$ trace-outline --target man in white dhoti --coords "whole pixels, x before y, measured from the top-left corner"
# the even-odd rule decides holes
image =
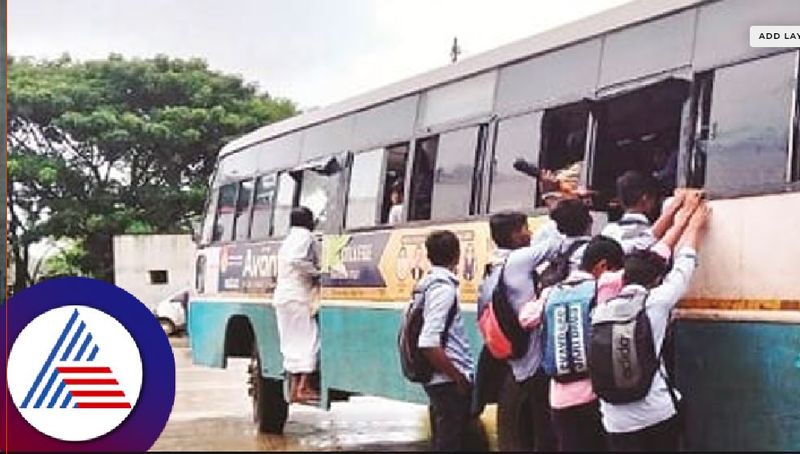
[[[291,227],[278,252],[278,268],[277,281],[273,300],[275,308],[284,367],[291,377],[290,385],[292,402],[318,399],[319,395],[310,383],[309,376],[316,371],[320,346],[317,321],[315,317],[316,307],[316,300],[319,296],[319,280],[320,272],[318,255],[313,234],[314,222],[313,214],[308,208],[300,206],[292,210],[290,220]]]

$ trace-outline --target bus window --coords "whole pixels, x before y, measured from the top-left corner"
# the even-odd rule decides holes
[[[263,239],[269,236],[271,224],[271,217],[274,203],[277,178],[275,174],[262,176],[257,178],[255,185],[255,191],[251,227],[251,238],[256,239]]]
[[[216,219],[212,241],[228,241],[232,239],[233,227],[237,193],[237,185],[234,183],[220,187],[217,206]]]
[[[385,148],[386,156],[384,190],[381,214],[381,223],[384,224],[388,223],[395,224],[403,221],[403,209],[404,185],[409,149],[409,144],[400,144]],[[396,192],[393,202],[392,196],[392,192]]]
[[[714,70],[708,124],[700,126],[708,128],[708,141],[706,145],[706,168],[705,187],[711,194],[728,195],[762,192],[780,187],[786,182],[790,141],[791,116],[794,102],[793,92],[796,88],[795,71],[797,63],[797,53],[791,52]]]
[[[235,222],[235,240],[243,240],[248,238],[250,227],[250,206],[253,189],[253,180],[245,180],[240,183],[237,200]]]
[[[279,177],[277,192],[275,203],[273,223],[273,236],[282,236],[287,234],[290,226],[290,213],[294,205],[295,195],[297,184],[296,180],[287,172],[282,172]]]
[[[363,227],[370,227],[376,225],[379,205],[379,197],[385,151],[384,149],[377,149],[354,155],[353,163],[350,174],[350,180],[347,198],[347,205],[345,221],[347,229]]]
[[[584,160],[587,123],[589,110],[587,103],[577,103],[561,107],[546,110],[542,118],[542,149],[539,160],[539,168],[555,171],[569,168]]]
[[[535,163],[539,161],[541,111],[502,120],[499,124],[493,155],[489,212],[494,213],[509,209],[528,211],[533,210],[536,193],[536,180],[515,170],[512,165],[518,157]]]
[[[299,203],[300,206],[304,206],[310,209],[314,215],[315,220],[317,221],[315,230],[322,228],[326,225],[328,214],[329,188],[330,178],[313,170],[303,170],[302,175]]]
[[[472,195],[476,188],[474,184],[476,173],[480,169],[477,163],[479,156],[479,145],[482,145],[482,135],[483,127],[472,127],[444,133],[439,138],[433,186],[431,218],[439,220],[461,218],[469,214],[474,214]]]
[[[671,193],[676,185],[676,178],[682,110],[689,91],[689,81],[673,78],[606,100],[598,105],[598,130],[592,168],[591,188],[597,192],[594,202],[599,208],[613,208],[618,206],[616,199],[616,179],[626,171],[633,170],[652,175],[659,179],[663,194]]]
[[[219,191],[211,191],[205,211],[202,225],[201,244],[206,245],[212,241],[216,225],[216,214]]]
[[[436,161],[439,135],[417,140],[415,150],[411,182],[409,214],[408,219],[412,221],[430,219],[431,215],[432,190],[433,188],[434,168]]]

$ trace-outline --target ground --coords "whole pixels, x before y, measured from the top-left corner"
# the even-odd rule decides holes
[[[251,420],[251,403],[246,391],[245,379],[248,360],[230,359],[227,369],[214,369],[192,365],[187,340],[183,338],[172,339],[176,363],[176,393],[174,407],[166,427],[152,449],[156,451],[186,451],[191,450],[214,451],[283,451],[328,450],[397,451],[425,451],[428,445],[427,407],[372,397],[354,397],[348,402],[335,402],[329,412],[306,406],[294,405],[290,407],[289,418],[283,436],[258,434]]]

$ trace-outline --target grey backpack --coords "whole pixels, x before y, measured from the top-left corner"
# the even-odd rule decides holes
[[[594,391],[604,401],[616,404],[637,401],[645,397],[649,391],[660,361],[656,354],[650,320],[646,312],[645,305],[648,293],[638,293],[634,295],[621,295],[594,309],[591,324],[591,336],[589,352],[589,367],[591,380]]]

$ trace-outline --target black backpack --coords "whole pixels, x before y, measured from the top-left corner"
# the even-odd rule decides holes
[[[570,269],[570,259],[577,249],[586,244],[589,240],[577,240],[565,250],[559,253],[556,257],[549,261],[547,266],[538,276],[536,283],[536,292],[539,296],[544,289],[562,282],[568,277]]]
[[[430,381],[434,372],[433,368],[422,353],[418,345],[419,338],[424,322],[424,315],[425,293],[430,286],[435,283],[444,283],[451,286],[450,282],[443,279],[433,279],[423,287],[418,285],[414,289],[409,304],[403,312],[397,339],[401,369],[404,375],[409,381],[417,383],[426,383]],[[441,336],[440,344],[443,348],[447,341],[450,329],[458,309],[455,298],[448,313]]]
[[[622,295],[612,299],[605,304],[595,307],[592,317],[589,356],[589,367],[591,380],[594,391],[604,401],[615,404],[627,403],[640,400],[648,394],[661,359],[656,356],[651,325],[645,306],[648,293],[639,293],[633,296]]]

